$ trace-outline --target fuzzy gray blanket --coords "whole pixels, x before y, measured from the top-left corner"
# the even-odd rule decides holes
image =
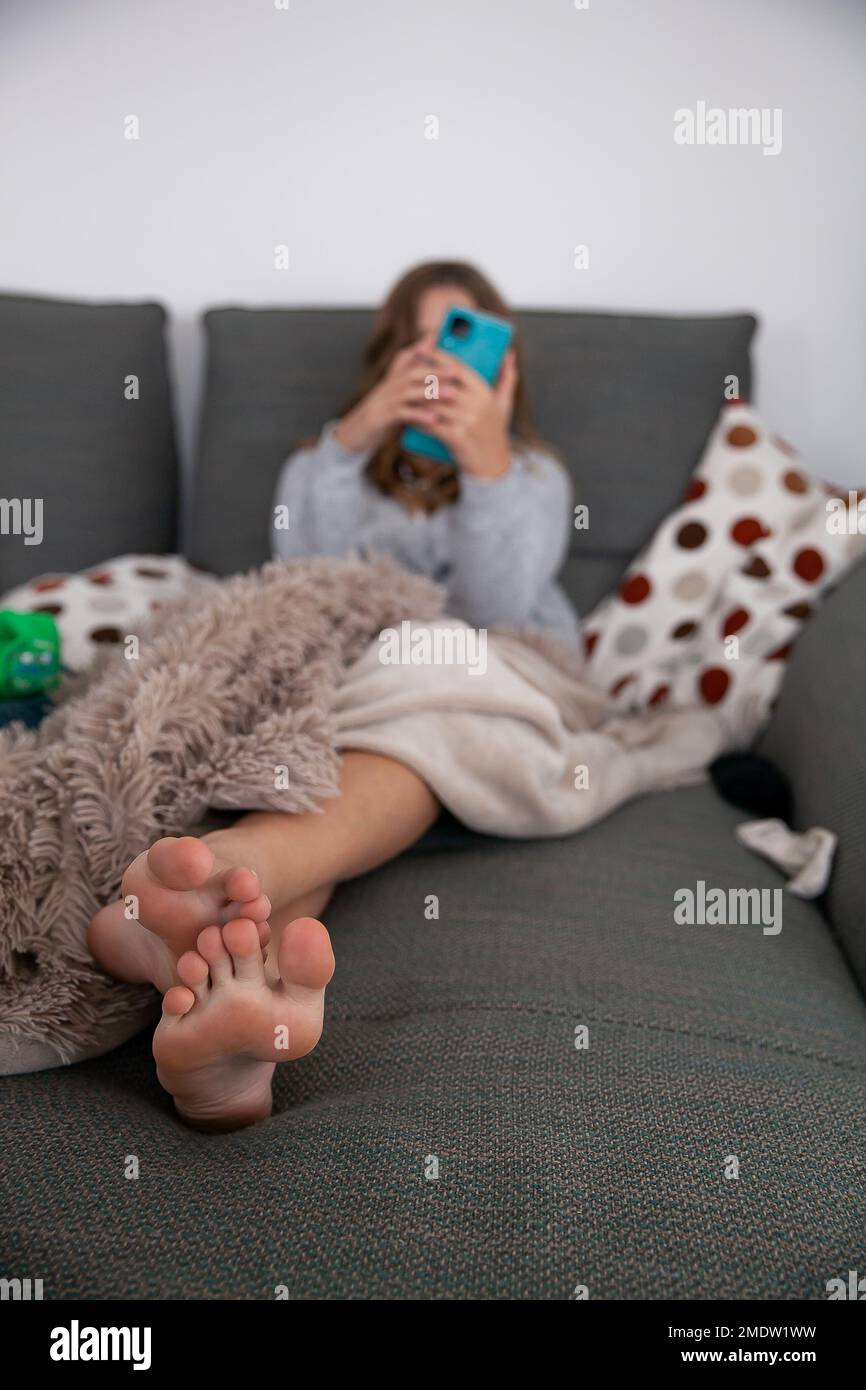
[[[384,560],[343,562],[312,560],[266,567],[207,589],[196,601],[165,608],[141,635],[137,660],[115,649],[65,693],[63,701],[37,731],[0,730],[0,1072],[29,1070],[100,1054],[135,1033],[153,1012],[153,991],[113,981],[97,968],[85,948],[85,928],[99,907],[119,897],[121,876],[133,857],[159,836],[189,833],[201,825],[210,809],[306,811],[336,792],[339,756],[335,748],[333,705],[342,674],[382,630],[409,618],[434,618],[443,610],[440,589]]]

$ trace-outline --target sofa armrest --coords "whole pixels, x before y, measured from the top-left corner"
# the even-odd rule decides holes
[[[866,562],[862,561],[849,572],[805,626],[792,657],[772,720],[757,750],[772,759],[788,777],[793,792],[795,828],[802,829],[817,825],[828,827],[840,838],[836,861],[826,897],[827,911],[862,986],[866,988],[866,805]]]

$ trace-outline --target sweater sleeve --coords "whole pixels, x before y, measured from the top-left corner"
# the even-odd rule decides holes
[[[330,421],[314,445],[299,449],[286,460],[278,479],[271,522],[271,548],[274,558],[289,559],[317,555],[338,558],[346,556],[356,547],[366,488],[364,471],[370,452],[345,449],[333,435],[338,421]]]
[[[565,558],[572,520],[571,485],[565,470],[552,456],[537,450],[515,454],[510,470],[500,478],[487,480],[461,473],[460,497],[455,508],[453,558],[448,591],[455,611],[473,626],[487,627],[499,624],[520,624],[528,621],[544,589],[552,582]]]

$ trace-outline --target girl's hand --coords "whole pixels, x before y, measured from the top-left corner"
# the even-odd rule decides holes
[[[518,374],[514,354],[511,350],[505,356],[498,380],[492,387],[475,371],[457,358],[433,347],[427,352],[439,384],[438,399],[412,407],[410,422],[434,435],[445,443],[462,469],[474,476],[493,479],[507,473],[511,465],[509,429]]]
[[[391,430],[399,426],[414,422],[414,412],[425,404],[426,379],[436,370],[429,363],[435,335],[429,334],[397,353],[384,377],[371,390],[339,423],[334,432],[338,442],[352,451],[372,451],[380,445]]]

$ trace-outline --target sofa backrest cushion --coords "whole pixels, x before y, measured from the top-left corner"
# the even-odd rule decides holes
[[[178,475],[164,337],[165,311],[157,304],[96,304],[0,294],[0,493],[5,501],[5,531],[0,548],[0,592],[42,573],[77,571],[124,552],[163,553],[175,550]],[[24,544],[24,535],[8,533],[16,517],[16,504],[42,502],[42,543]],[[130,398],[136,388],[127,379],[137,377],[138,399]]]
[[[686,318],[530,310],[518,314],[525,339],[528,385],[539,431],[559,452],[574,479],[576,499],[589,507],[589,529],[575,530],[562,581],[582,613],[588,611],[617,581],[632,557],[680,498],[723,403],[725,379],[734,375],[745,400],[751,392],[749,348],[756,322],[750,315]],[[292,448],[337,412],[355,384],[372,313],[361,309],[222,309],[207,313],[208,364],[186,555],[194,563],[224,575],[259,563],[267,557],[272,499],[279,467]]]
[[[866,564],[863,560],[824,601],[802,631],[791,658],[773,718],[756,750],[773,759],[788,777],[793,792],[795,829],[826,826],[840,838],[825,902],[829,917],[862,987],[866,990],[866,723]]]

